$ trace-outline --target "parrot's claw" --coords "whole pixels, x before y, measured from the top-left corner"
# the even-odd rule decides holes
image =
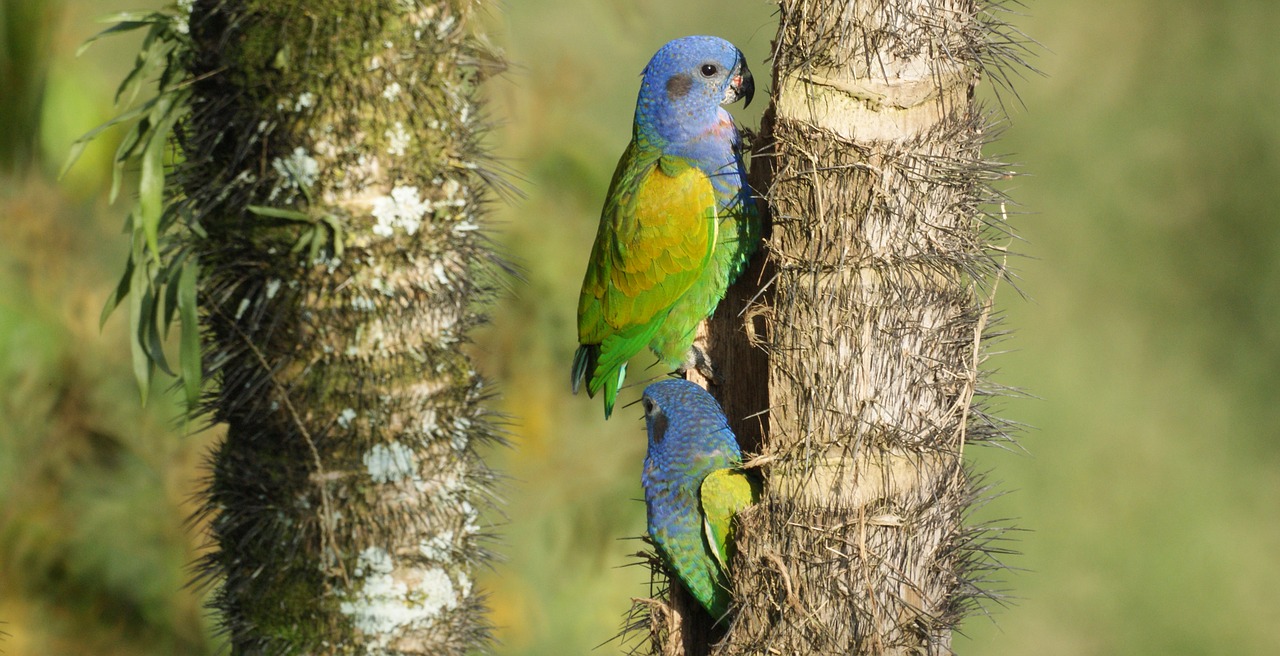
[[[717,373],[709,357],[703,349],[696,345],[692,345],[687,355],[685,361],[678,371],[682,375],[691,370],[696,372],[711,384],[719,387],[723,382]]]

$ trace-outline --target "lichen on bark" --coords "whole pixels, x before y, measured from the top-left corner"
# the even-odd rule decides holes
[[[218,588],[215,602],[236,654],[461,654],[487,650],[490,626],[471,572],[488,558],[480,511],[492,502],[493,475],[477,454],[477,446],[499,434],[484,403],[489,388],[460,347],[483,317],[500,266],[481,227],[495,176],[479,141],[486,126],[477,86],[502,65],[473,34],[474,2],[396,0],[326,1],[196,0],[188,23],[194,48],[191,114],[179,134],[185,160],[177,172],[203,270],[199,298],[205,326],[205,369],[216,385],[206,404],[214,420],[227,423],[227,440],[213,456],[207,511],[217,548],[202,564]]]

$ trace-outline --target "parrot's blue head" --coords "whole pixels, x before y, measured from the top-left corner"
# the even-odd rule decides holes
[[[740,449],[719,404],[707,391],[695,384],[682,379],[667,379],[650,385],[645,389],[642,398],[649,440],[648,450],[651,456],[667,452],[692,450],[707,453],[717,450],[735,460],[740,458]]]
[[[689,36],[670,41],[657,51],[644,70],[636,111],[636,131],[654,130],[665,142],[678,143],[697,138],[715,130],[723,122],[720,106],[745,98],[744,106],[749,105],[754,93],[753,77],[740,50],[724,39],[710,36]]]

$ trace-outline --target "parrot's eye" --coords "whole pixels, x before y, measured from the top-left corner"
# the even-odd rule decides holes
[[[642,407],[644,412],[646,416],[652,413],[653,407],[653,403],[647,398],[642,398]]]
[[[702,75],[706,77],[711,77],[715,75],[719,70],[717,66],[713,64],[702,64],[701,71]]]

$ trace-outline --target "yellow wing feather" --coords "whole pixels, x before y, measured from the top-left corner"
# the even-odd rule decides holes
[[[631,194],[619,188],[604,218],[612,223],[612,230],[602,230],[597,239],[580,301],[580,344],[600,343],[610,336],[648,325],[693,285],[709,262],[718,236],[717,204],[710,180],[701,170],[691,166],[660,166],[656,160],[639,177]]]
[[[737,469],[721,469],[712,472],[706,476],[700,488],[700,499],[703,513],[705,537],[711,553],[725,573],[737,548],[734,543],[734,517],[745,508],[755,503],[758,499],[760,491],[759,483],[747,473]]]

